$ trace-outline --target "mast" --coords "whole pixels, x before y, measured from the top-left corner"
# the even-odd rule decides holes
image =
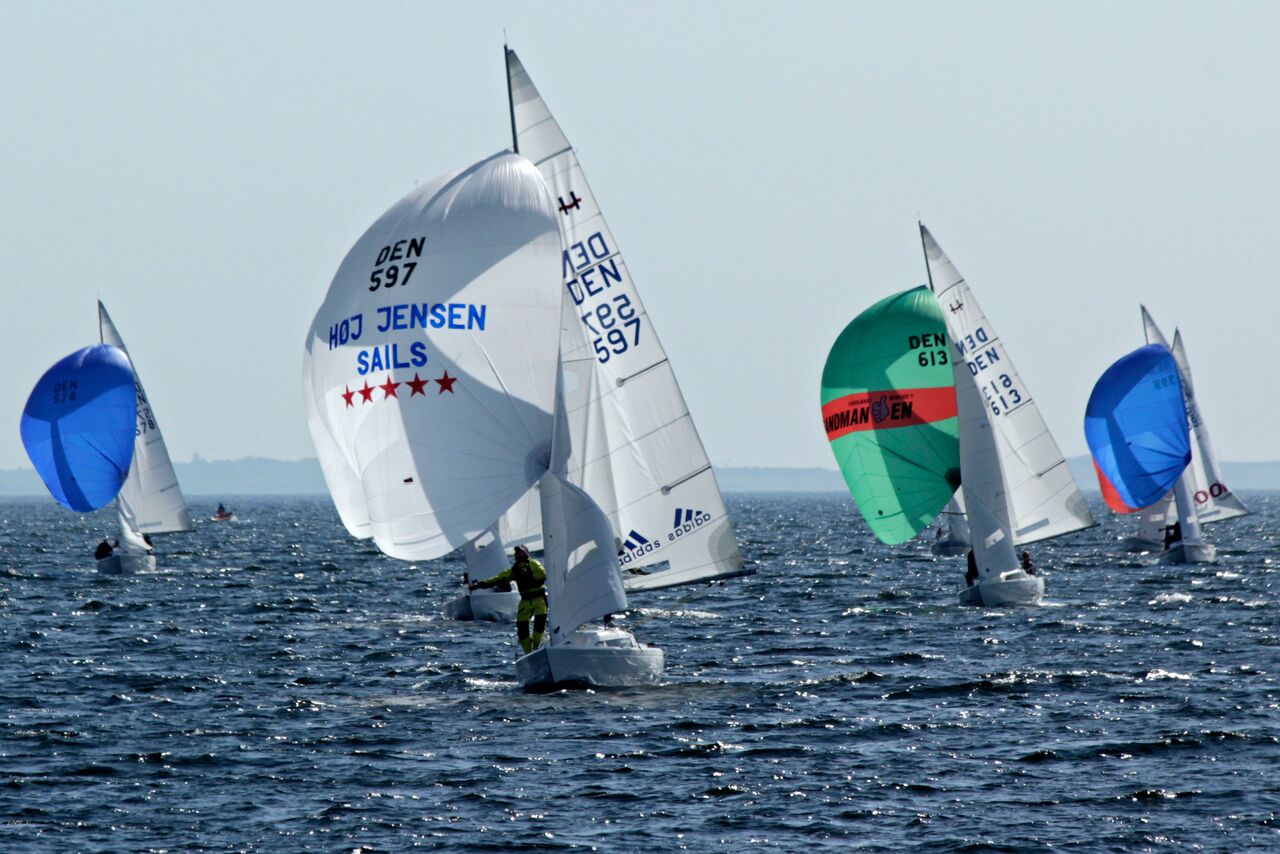
[[[924,238],[924,227],[922,221],[918,220],[918,229],[920,234],[922,249],[925,260],[925,266],[928,279],[929,288],[931,292],[936,292],[934,286],[930,265],[928,261],[928,254]]]
[[[514,153],[519,153],[519,149],[514,111],[514,105],[509,62],[510,48],[504,43],[504,68],[506,76],[512,139],[512,149]]]

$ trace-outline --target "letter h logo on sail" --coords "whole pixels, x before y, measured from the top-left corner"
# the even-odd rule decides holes
[[[625,552],[637,550],[649,543],[649,540],[632,528],[627,538],[621,545],[618,552],[619,556],[623,556]]]

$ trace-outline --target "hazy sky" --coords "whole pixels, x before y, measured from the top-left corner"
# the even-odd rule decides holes
[[[1092,383],[1110,361],[1143,342],[1138,303],[1145,302],[1168,335],[1180,325],[1220,458],[1277,459],[1275,246],[1280,179],[1280,4],[1186,3],[381,3],[0,3],[0,267],[4,274],[0,467],[26,466],[17,421],[32,384],[54,360],[97,339],[95,298],[102,297],[132,352],[175,459],[313,456],[302,412],[300,367],[305,335],[341,258],[364,229],[414,184],[509,146],[503,29],[576,149],[675,368],[713,463],[833,466],[819,417],[819,377],[830,343],[851,318],[880,297],[926,280],[915,222],[920,214],[971,285],[1067,454],[1083,453],[1082,413]]]

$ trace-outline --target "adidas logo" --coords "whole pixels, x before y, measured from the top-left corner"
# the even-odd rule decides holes
[[[652,541],[632,528],[625,540],[620,544],[618,555],[620,565],[625,566],[640,557],[648,554],[660,548],[661,543]]]
[[[709,515],[702,511],[682,508],[676,508],[673,525],[673,529],[679,529],[682,525],[694,522],[695,517],[703,517]]]
[[[620,557],[624,552],[634,550],[648,543],[649,540],[633,529],[629,533],[628,538],[624,541],[619,549]]]

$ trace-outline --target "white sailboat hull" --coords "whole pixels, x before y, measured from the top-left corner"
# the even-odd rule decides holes
[[[1139,553],[1160,551],[1163,547],[1163,542],[1156,540],[1151,540],[1136,536],[1125,538],[1122,544],[1122,550],[1129,552]]]
[[[515,621],[520,598],[518,591],[499,591],[477,590],[463,593],[459,596],[447,602],[444,608],[444,614],[447,619],[466,621],[488,621],[504,623],[511,623]]]
[[[656,647],[639,645],[630,633],[619,629],[606,627],[598,629],[579,629],[563,642],[542,647],[516,660],[517,677],[525,691],[547,691],[565,687],[618,688],[633,687],[656,683],[662,675],[665,664],[663,651]]]
[[[140,572],[152,571],[156,570],[156,559],[154,555],[121,554],[114,554],[108,557],[97,560],[97,571],[106,574],[128,574]]]
[[[947,540],[936,541],[931,545],[931,550],[934,555],[948,557],[965,556],[971,547],[969,543],[958,540],[946,539]]]
[[[1043,577],[1029,575],[1021,570],[1013,570],[1002,573],[999,577],[981,581],[961,591],[958,598],[961,605],[984,607],[996,607],[1038,604],[1042,599],[1045,586]]]
[[[1161,553],[1159,559],[1161,563],[1184,564],[1207,564],[1216,562],[1216,548],[1213,544],[1201,543],[1178,543]]]

